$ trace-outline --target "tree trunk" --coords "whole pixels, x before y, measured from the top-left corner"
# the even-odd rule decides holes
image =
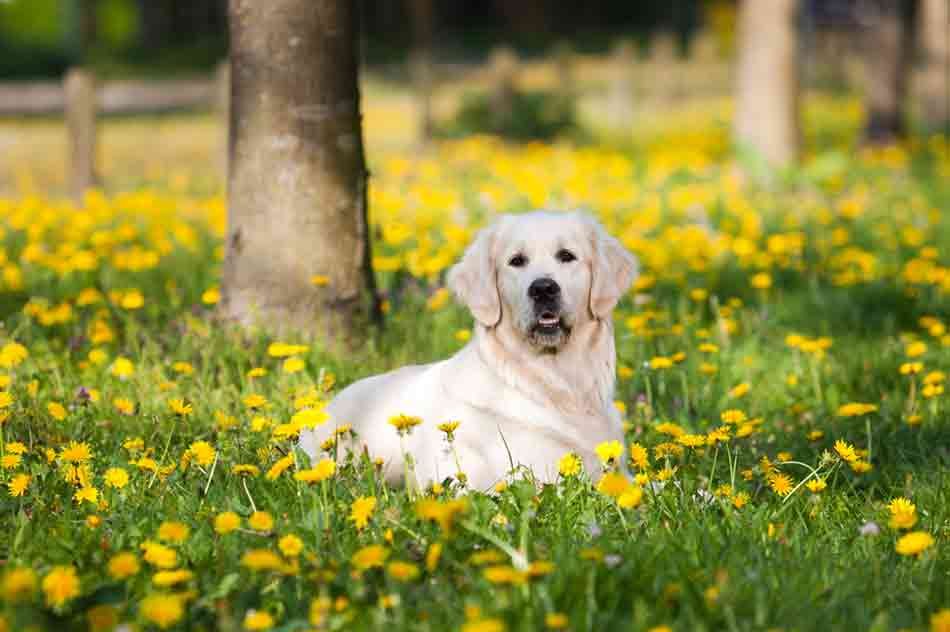
[[[785,165],[796,160],[800,150],[799,101],[799,74],[796,26],[799,6],[797,0],[741,0],[739,11],[739,49],[735,128],[736,139],[756,150],[771,164],[777,166]]]
[[[412,27],[412,48],[409,61],[411,80],[420,108],[420,134],[423,141],[429,141],[432,137],[434,129],[431,102],[433,75],[432,43],[434,27],[434,11],[433,0],[409,0],[409,11]]]
[[[867,12],[865,30],[862,36],[864,59],[865,92],[867,119],[864,135],[866,142],[873,144],[889,144],[902,138],[906,132],[903,115],[903,106],[906,99],[912,49],[911,24],[912,0],[876,0],[868,4],[873,9]]]
[[[366,205],[366,173],[361,128],[357,74],[358,5],[347,0],[230,0],[231,73],[228,231],[222,283],[222,314],[245,325],[262,325],[274,331],[308,331],[332,346],[357,344],[365,338],[367,321],[378,319],[379,310],[371,264]]]
[[[950,2],[946,0],[921,0],[919,8],[918,30],[923,59],[920,90],[921,100],[921,118],[924,129],[929,132],[943,132],[950,135]]]

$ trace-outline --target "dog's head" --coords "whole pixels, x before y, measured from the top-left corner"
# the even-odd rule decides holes
[[[535,212],[521,215],[505,215],[479,233],[461,260],[449,273],[449,286],[482,326],[493,328],[505,323],[539,351],[556,351],[569,340],[572,329],[590,320],[608,319],[613,308],[635,278],[638,269],[635,258],[594,219],[583,213]]]

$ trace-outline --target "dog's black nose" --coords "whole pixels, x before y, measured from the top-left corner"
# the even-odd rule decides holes
[[[529,297],[536,301],[543,300],[552,300],[560,297],[560,287],[553,279],[547,278],[539,278],[532,282],[528,290]]]

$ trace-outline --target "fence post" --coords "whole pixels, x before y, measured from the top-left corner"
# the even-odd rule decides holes
[[[490,62],[493,85],[491,99],[491,107],[496,129],[502,129],[509,125],[514,113],[514,105],[518,67],[518,60],[517,53],[509,47],[503,46],[492,51]]]
[[[566,101],[571,102],[575,96],[576,92],[574,73],[574,53],[573,48],[570,42],[566,40],[561,40],[555,44],[553,55],[555,60],[557,81],[557,91]]]
[[[614,45],[611,57],[613,80],[610,87],[609,107],[611,123],[616,126],[626,126],[632,123],[634,113],[633,96],[634,98],[635,47],[632,41],[624,39],[619,41]]]
[[[681,72],[676,40],[670,32],[659,32],[652,37],[650,41],[648,83],[653,89],[655,100],[661,103],[672,101],[678,96],[680,90],[679,84]]]
[[[218,63],[215,72],[214,102],[213,107],[217,112],[222,128],[220,135],[221,145],[219,163],[220,161],[223,182],[227,184],[229,155],[230,119],[230,100],[231,73],[229,61],[226,59]]]
[[[65,116],[69,140],[70,162],[69,166],[71,192],[77,204],[81,203],[85,191],[96,184],[96,116],[97,100],[95,78],[90,71],[80,68],[72,68],[65,75],[63,85],[65,100]]]
[[[420,109],[419,120],[419,135],[422,142],[428,142],[433,137],[434,125],[432,112],[433,68],[431,51],[427,49],[418,49],[411,52],[409,58],[409,68],[410,80]]]

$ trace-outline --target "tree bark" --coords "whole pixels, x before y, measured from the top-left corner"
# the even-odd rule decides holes
[[[799,67],[796,28],[799,7],[797,0],[741,0],[738,25],[739,51],[736,107],[734,128],[737,140],[750,146],[774,166],[786,165],[796,160],[800,150],[799,97]]]
[[[357,77],[358,5],[347,0],[230,0],[231,73],[228,231],[222,283],[222,313],[232,320],[280,332],[291,330],[311,332],[333,347],[358,345],[366,336],[368,321],[378,319],[379,309],[371,263],[366,204],[366,171],[362,138]]]
[[[864,132],[865,142],[872,144],[888,144],[897,141],[906,135],[903,111],[903,106],[906,100],[912,53],[912,24],[913,0],[876,0],[867,4],[871,9],[865,14],[866,24],[862,39],[864,59],[865,93],[867,120]]]
[[[943,132],[950,135],[950,2],[946,0],[920,0],[918,19],[918,32],[922,51],[923,63],[920,88],[922,125],[927,132]]]

